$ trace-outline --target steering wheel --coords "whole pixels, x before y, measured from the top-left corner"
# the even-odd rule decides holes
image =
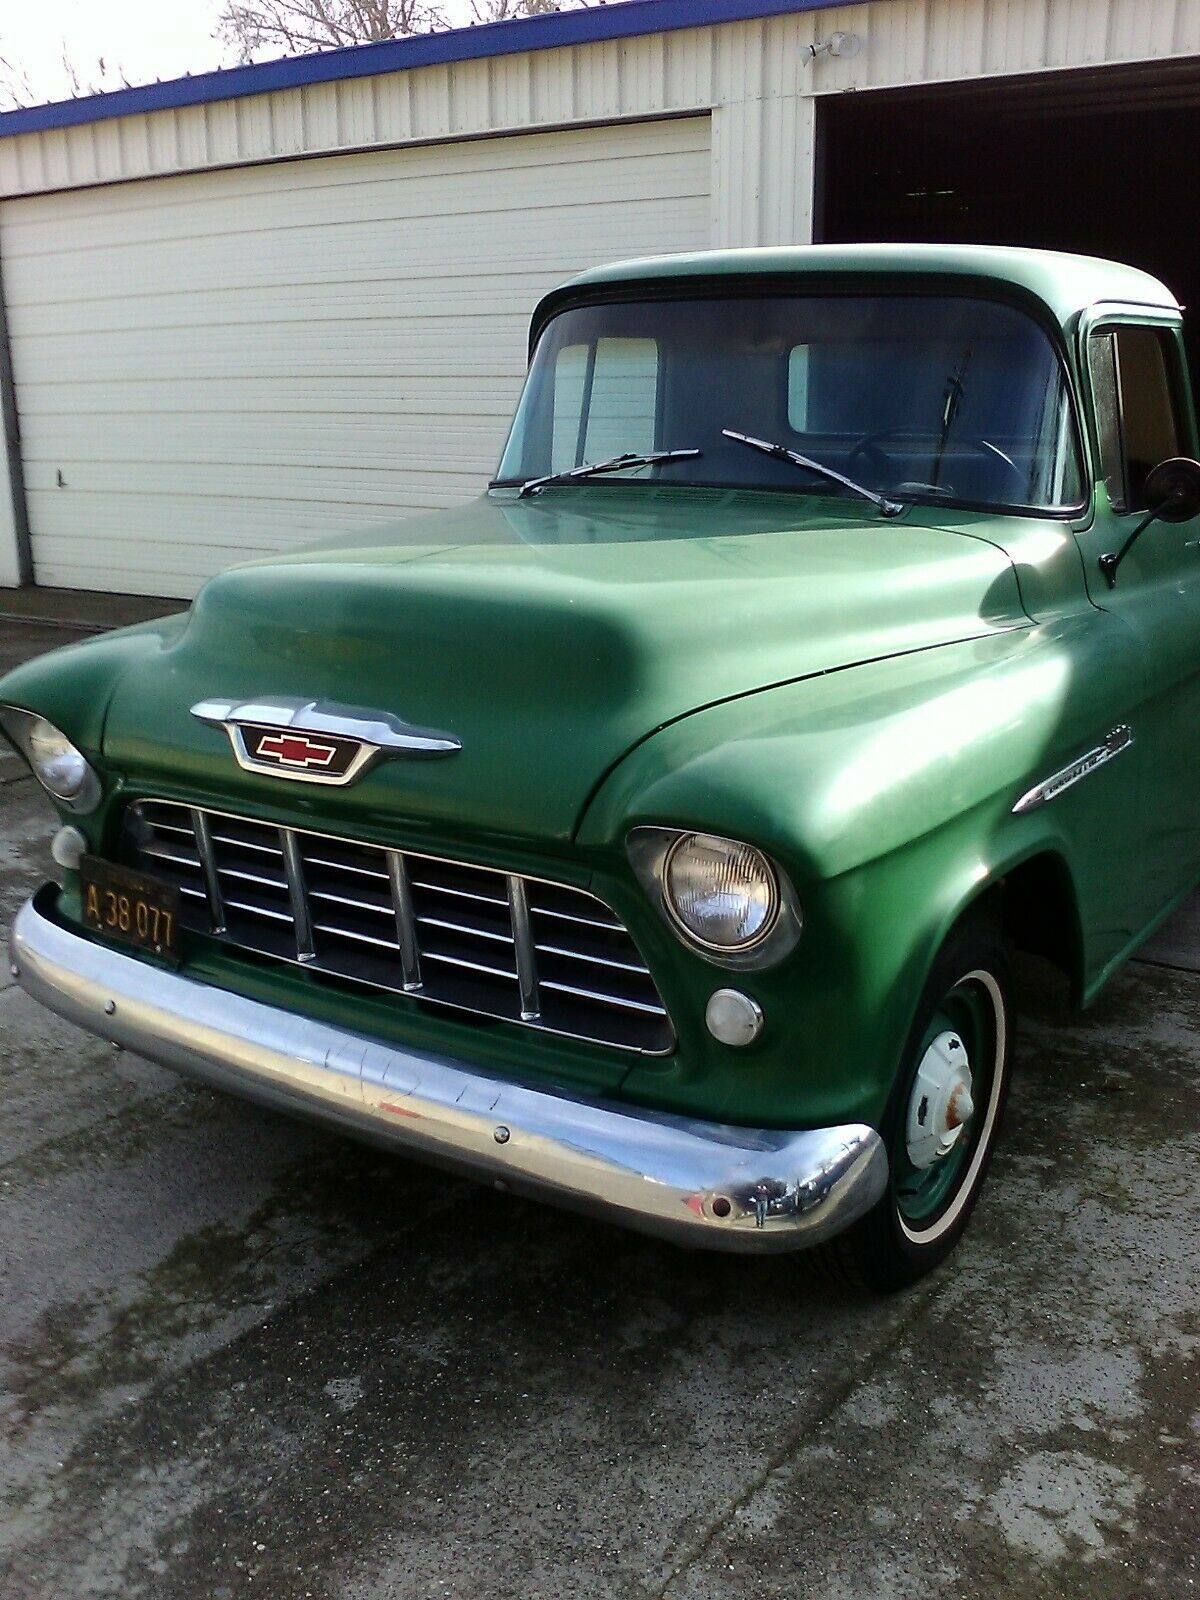
[[[895,465],[891,458],[881,446],[883,442],[897,438],[904,430],[893,428],[863,434],[851,448],[846,459],[846,471],[852,475],[854,463],[861,457],[867,463],[867,471],[879,481],[895,482]]]
[[[867,471],[877,481],[896,490],[907,490],[953,498],[955,494],[953,486],[923,482],[896,483],[895,478],[895,463],[882,447],[885,442],[905,436],[906,430],[898,427],[865,434],[851,447],[846,460],[846,471],[853,475],[853,463],[861,457],[867,464]],[[1019,497],[1025,497],[1029,487],[1026,475],[1006,453],[981,435],[961,442],[969,448],[991,460],[1000,462],[1009,472],[1017,487]]]

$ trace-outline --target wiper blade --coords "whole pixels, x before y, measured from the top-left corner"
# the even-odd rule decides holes
[[[880,495],[822,463],[782,445],[724,428],[722,432],[723,436],[760,451],[771,457],[788,461],[797,466],[805,468],[846,488],[875,505],[883,516],[892,517],[901,514],[905,508],[903,504]]]
[[[530,479],[520,486],[518,498],[534,494],[547,486],[595,476],[628,468],[647,466],[679,460],[699,457],[703,453],[698,449],[676,449],[640,454],[628,452],[597,463],[587,463],[575,468]]]

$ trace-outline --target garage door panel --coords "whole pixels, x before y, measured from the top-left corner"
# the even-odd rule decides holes
[[[84,243],[79,226],[62,220],[26,236],[14,259],[35,261],[41,256],[109,248],[137,249],[167,243],[186,245],[210,238],[213,224],[228,238],[251,245],[263,232],[291,238],[311,228],[356,225],[366,212],[382,224],[437,226],[449,218],[503,220],[517,204],[529,212],[604,202],[604,193],[588,195],[575,168],[539,172],[482,174],[457,182],[448,195],[445,175],[422,179],[398,178],[386,184],[346,186],[306,193],[285,189],[255,197],[234,193],[224,202],[206,209],[183,205],[164,212],[149,211],[88,220]],[[680,194],[680,184],[691,186],[701,176],[696,159],[650,158],[606,162],[604,189],[620,194],[635,186],[641,198],[670,202]],[[498,189],[505,199],[498,205]]]
[[[367,152],[234,169],[200,171],[183,177],[122,186],[120,216],[134,226],[140,213],[162,218],[210,213],[201,231],[210,232],[222,222],[212,216],[232,203],[273,202],[282,192],[294,197],[296,205],[306,205],[308,196],[341,195],[354,188],[372,190],[367,209],[375,209],[374,193],[398,181],[397,161],[403,161],[403,182],[431,179],[439,186],[476,176],[484,180],[489,201],[500,183],[507,187],[538,179],[533,192],[544,193],[559,180],[559,169],[568,169],[568,181],[577,185],[580,160],[590,161],[598,135],[604,140],[603,159],[609,172],[628,159],[654,164],[697,157],[706,162],[711,144],[708,118],[691,118],[615,125],[602,130],[584,129],[421,146],[390,153]],[[22,249],[50,248],[38,242],[61,228],[71,230],[57,242],[75,245],[75,228],[112,227],[114,218],[109,190],[81,188],[22,200],[26,221]]]
[[[581,240],[616,240],[619,254],[657,249],[664,239],[686,238],[690,249],[707,238],[707,200],[701,195],[651,203],[639,215],[620,197],[550,209],[540,218],[527,213],[447,218],[427,225],[370,218],[354,224],[258,233],[248,241],[238,236],[173,242],[152,253],[159,287],[164,283],[202,291],[306,283],[338,288],[348,284],[435,277],[459,281],[465,290],[480,273],[481,247],[487,246],[483,261],[514,260],[527,275],[561,272]],[[23,307],[99,297],[119,298],[143,278],[151,255],[144,247],[123,245],[65,252],[57,257],[10,258],[5,234],[5,296],[16,325]]]
[[[308,466],[333,469],[341,465],[369,470],[389,456],[408,461],[440,455],[459,462],[477,451],[481,423],[488,428],[506,420],[507,407],[498,402],[490,411],[476,408],[469,415],[433,416],[414,412],[404,416],[361,417],[351,436],[343,438],[337,413],[295,414],[279,424],[269,445],[255,438],[255,414],[229,413],[195,417],[185,414],[146,414],[138,430],[138,461],[162,463],[185,462],[226,467],[241,465]],[[61,461],[137,465],[130,461],[130,430],[124,417],[97,415],[88,421],[86,442],[80,442],[77,417],[36,417],[22,421],[26,484],[36,484],[46,474],[54,482]]]
[[[75,337],[93,331],[101,319],[107,331],[169,329],[200,324],[251,325],[308,321],[330,315],[329,282],[300,284],[290,283],[274,287],[192,289],[150,294],[135,300],[124,296],[82,297],[51,303],[28,303],[21,308],[22,336],[27,339],[59,335]],[[356,285],[355,295],[339,308],[339,320],[358,321],[397,316],[446,319],[445,277],[407,278],[398,274]],[[528,317],[531,307],[530,296],[537,293],[542,276],[533,272],[498,276],[472,275],[472,296],[453,316],[458,320],[475,316]],[[475,303],[487,307],[487,311],[475,311]]]
[[[20,202],[0,217],[10,288],[13,355],[22,409],[34,553],[43,581],[96,583],[97,544],[111,551],[115,585],[189,593],[201,575],[238,556],[279,549],[341,527],[460,501],[482,488],[499,452],[523,365],[527,317],[536,295],[583,265],[618,254],[702,247],[707,241],[707,121],[552,136],[512,139],[483,152],[455,147],[302,163],[306,204],[326,203],[325,221],[264,228],[265,211],[295,219],[294,165],[177,179],[81,195],[73,248],[63,247],[64,218],[48,227],[43,201],[32,204],[24,236]],[[485,216],[471,215],[481,172],[504,172],[507,210],[497,208],[493,183]],[[177,239],[165,238],[153,191],[160,190]],[[444,191],[441,213],[421,214],[433,183]],[[238,234],[239,219],[254,212],[258,194],[258,232]],[[140,243],[124,228],[133,210],[141,214]]]
[[[258,373],[283,375],[311,371],[423,370],[428,362],[447,364],[451,370],[511,371],[511,353],[497,346],[510,332],[511,320],[501,315],[475,314],[465,318],[434,319],[392,316],[373,319],[300,319],[275,323],[215,324],[201,320],[176,328],[140,330],[92,330],[71,334],[48,333],[34,342],[21,337],[12,339],[13,362],[20,382],[21,363],[36,361],[40,371],[50,376],[73,369],[83,376],[94,366],[102,377],[120,362],[141,363],[166,377],[228,371],[240,356]]]
[[[193,418],[202,429],[213,416],[241,414],[249,427],[258,427],[263,411],[274,416],[318,412],[327,415],[334,429],[344,419],[356,416],[355,433],[363,418],[433,414],[449,417],[489,417],[509,409],[515,381],[511,374],[496,380],[474,377],[466,396],[461,378],[421,373],[407,378],[390,372],[386,377],[321,375],[319,379],[303,379],[291,373],[285,380],[229,376],[194,380],[183,397],[176,383],[155,379],[90,380],[30,381],[22,389],[22,436],[40,416],[85,420],[117,416],[126,432],[134,425],[123,419],[160,416],[172,411]]]
[[[326,498],[341,504],[376,505],[383,513],[412,495],[457,493],[460,499],[469,498],[496,462],[426,450],[408,466],[372,464],[307,465],[302,462],[242,462],[233,474],[225,463],[185,462],[158,463],[153,471],[156,490],[162,496],[216,501],[235,491],[241,497],[278,504],[290,499],[321,504]],[[122,494],[130,481],[130,462],[85,461],[72,466],[60,489],[56,470],[34,462],[26,491],[32,495],[44,490],[47,515],[61,506],[58,524],[79,514],[72,502],[84,496]]]
[[[88,505],[90,531],[85,533],[73,525],[65,532],[49,526],[39,546],[40,582],[58,587],[116,588],[111,557],[111,542],[120,539],[126,564],[120,574],[122,592],[165,595],[194,593],[199,583],[247,557],[246,532],[253,528],[258,554],[268,555],[331,536],[345,537],[352,547],[356,534],[365,536],[382,525],[378,507],[351,503],[287,501],[274,508],[252,500],[229,499],[208,505],[165,497],[112,497],[98,497]],[[463,495],[437,488],[419,497],[408,513],[443,510],[460,503]],[[164,518],[177,524],[176,537],[169,543],[162,538]],[[170,583],[181,579],[186,586],[172,590]],[[39,508],[31,501],[31,516]]]
[[[107,331],[167,329],[199,323],[237,325],[302,321],[331,315],[331,289],[353,282],[354,295],[342,297],[337,320],[350,321],[399,316],[427,318],[447,315],[446,285],[452,274],[405,275],[394,271],[374,279],[336,278],[331,272],[325,281],[280,283],[272,286],[219,285],[162,290],[134,300],[124,295],[88,295],[56,302],[36,301],[20,305],[22,338],[39,338],[62,334],[78,335],[102,327]],[[462,284],[463,293],[453,315],[460,318],[478,315],[530,316],[530,295],[539,293],[545,270],[498,275],[474,273]]]
[[[267,554],[294,546],[298,529],[304,539],[338,537],[381,525],[380,510],[369,502],[339,502],[331,496],[319,501],[288,500],[268,501],[232,494],[182,500],[172,494],[138,494],[72,495],[54,491],[34,491],[30,496],[30,511],[39,515],[49,551],[63,556],[72,549],[80,558],[90,550],[93,560],[109,538],[121,537],[131,558],[130,575],[146,560],[185,564],[196,557],[198,549],[221,551],[224,566],[245,555],[247,533],[252,528],[260,550]],[[451,504],[452,484],[419,488],[427,506]],[[169,520],[178,530],[179,547],[163,538],[163,524]]]
[[[703,248],[709,243],[710,123],[695,118],[320,159],[170,178],[5,203],[0,225],[35,567],[40,582],[185,595],[230,562],[461,502],[484,488],[500,453],[524,367],[529,314],[539,295],[587,265],[616,257]]]
[[[429,373],[496,378],[512,371],[511,338],[501,332],[479,339],[474,363],[464,351],[422,335],[418,327],[355,331],[352,323],[342,330],[300,329],[288,341],[257,335],[250,329],[196,330],[200,337],[166,343],[149,336],[98,336],[74,341],[67,339],[47,340],[35,357],[46,377],[66,382],[73,375],[101,380],[119,355],[153,364],[160,376],[184,384],[201,377],[220,377],[234,360],[252,363],[262,376],[313,378],[324,376],[395,376],[399,382]],[[14,345],[14,368],[19,372],[20,348]]]

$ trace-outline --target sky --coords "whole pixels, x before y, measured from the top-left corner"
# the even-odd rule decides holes
[[[66,51],[84,90],[120,88],[123,76],[133,83],[145,83],[233,64],[234,54],[213,40],[220,0],[42,0],[0,0],[0,55],[25,82],[19,93],[20,103],[68,98],[73,92],[72,81],[62,62]],[[6,94],[6,75],[0,67],[0,110],[14,104],[11,86]],[[465,0],[446,8],[466,13]]]
[[[228,62],[229,56],[213,38],[219,0],[182,0],[177,5],[156,0],[0,0],[0,56],[25,79],[34,100],[67,98],[72,94],[72,83],[62,64],[65,49],[85,88],[119,88],[122,69],[131,82],[144,82],[212,69]]]

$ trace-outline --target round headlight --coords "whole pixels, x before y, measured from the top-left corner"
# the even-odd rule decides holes
[[[26,747],[30,763],[36,775],[50,793],[66,802],[78,798],[86,783],[91,770],[85,758],[62,733],[41,717],[30,723],[26,733]]]
[[[712,949],[731,952],[749,948],[768,936],[779,914],[779,887],[774,870],[763,854],[750,846],[712,835],[693,833],[678,838],[666,857],[663,876],[664,898],[668,910],[688,938]]]

